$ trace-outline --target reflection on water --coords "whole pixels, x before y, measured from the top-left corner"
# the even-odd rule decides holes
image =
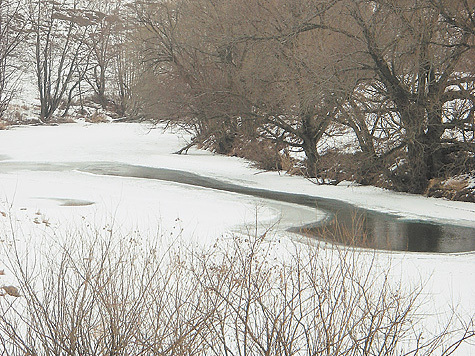
[[[436,252],[449,253],[475,251],[475,229],[473,228],[440,223],[439,224],[421,221],[403,220],[391,215],[379,214],[361,209],[356,209],[351,213],[353,218],[347,219],[348,212],[337,211],[332,222],[323,226],[319,225],[309,225],[292,230],[310,236],[322,236],[326,239],[336,243],[383,250],[425,252]],[[357,215],[357,223],[354,222]]]
[[[475,251],[475,227],[465,227],[442,222],[437,223],[413,220],[405,220],[395,215],[380,213],[359,208],[345,202],[329,199],[319,198],[301,194],[294,194],[270,191],[263,189],[244,187],[182,171],[124,164],[112,162],[54,163],[0,162],[0,172],[15,170],[59,171],[74,170],[96,174],[161,180],[220,190],[313,207],[329,212],[329,218],[316,224],[291,229],[292,231],[319,238],[324,238],[332,242],[370,248],[387,250],[448,253],[459,252]]]

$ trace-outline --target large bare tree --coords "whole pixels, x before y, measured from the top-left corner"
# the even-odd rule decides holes
[[[159,95],[150,97],[148,108],[170,119],[179,119],[199,128],[199,141],[220,136],[224,152],[231,147],[238,132],[247,122],[262,137],[302,150],[306,157],[306,175],[313,177],[319,175],[317,143],[333,123],[343,123],[354,131],[361,150],[365,154],[367,166],[377,177],[384,170],[400,189],[416,192],[424,191],[430,179],[444,174],[444,164],[461,152],[473,152],[473,9],[468,1],[407,0],[402,2],[387,0],[299,0],[290,4],[281,0],[250,1],[234,0],[225,2],[180,0],[182,1],[142,2],[137,5],[144,58],[151,66],[152,83]],[[389,169],[396,161],[399,169]]]
[[[124,116],[131,89],[131,76],[134,71],[130,69],[139,64],[133,60],[132,52],[129,51],[128,37],[133,27],[129,8],[120,0],[109,0],[105,1],[89,0],[87,7],[101,15],[97,24],[86,42],[86,44],[91,52],[91,67],[84,78],[93,90],[95,100],[105,109],[113,110]]]
[[[449,130],[460,129],[463,135],[467,129],[473,129],[474,88],[473,83],[473,31],[467,31],[466,26],[456,25],[448,20],[448,14],[457,11],[454,19],[468,25],[473,17],[474,9],[466,7],[467,2],[463,0],[453,2],[415,1],[360,1],[354,0],[347,3],[344,16],[354,29],[349,36],[350,40],[359,43],[367,58],[363,65],[374,76],[365,79],[366,87],[372,92],[367,101],[375,97],[382,98],[389,113],[400,128],[401,136],[400,147],[405,149],[407,160],[405,174],[401,179],[402,188],[414,192],[424,192],[429,179],[440,176],[442,167],[450,154],[461,149],[461,141],[447,137]],[[473,151],[473,138],[467,148]]]
[[[66,95],[71,100],[72,92],[84,78],[90,57],[90,52],[85,44],[92,28],[100,19],[99,13],[82,8],[79,0],[57,2],[48,0],[43,1],[29,0],[29,18],[34,38],[34,60],[41,107],[40,118],[43,122],[50,121]]]
[[[193,1],[150,3],[148,7],[141,7],[139,13],[146,30],[144,34],[145,56],[163,78],[157,81],[166,85],[165,91],[177,88],[175,101],[165,94],[166,100],[157,100],[161,107],[172,107],[173,115],[185,118],[199,128],[201,142],[211,137],[217,142],[218,152],[229,152],[240,129],[251,127],[264,137],[281,144],[290,145],[303,151],[307,157],[306,173],[313,178],[317,175],[317,143],[334,116],[341,93],[329,88],[328,82],[334,73],[328,70],[331,63],[325,59],[323,50],[311,53],[309,48],[314,40],[323,48],[325,44],[318,34],[295,30],[296,26],[302,26],[310,19],[320,22],[320,18],[336,1],[322,1],[312,10],[312,1],[298,1],[291,8],[283,1],[272,1],[260,2],[236,0],[224,3],[207,0]]]

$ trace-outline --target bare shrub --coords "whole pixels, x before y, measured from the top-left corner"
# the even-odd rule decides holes
[[[410,350],[408,338],[413,326],[411,319],[416,309],[420,288],[405,292],[398,286],[393,286],[388,282],[387,275],[374,275],[374,260],[365,261],[358,253],[350,250],[330,249],[329,253],[316,249],[299,249],[291,259],[285,262],[269,258],[272,248],[265,242],[265,234],[251,239],[235,238],[229,246],[214,256],[204,256],[194,273],[207,291],[207,299],[213,302],[215,310],[214,318],[209,320],[206,326],[217,342],[210,346],[216,355],[227,354],[278,355],[393,355],[404,349]],[[427,345],[421,345],[417,352],[421,352],[433,342],[429,341]]]
[[[59,244],[57,253],[51,253],[54,249],[50,250],[48,255],[26,255],[21,253],[14,242],[9,254],[11,270],[16,278],[21,297],[13,300],[5,298],[0,301],[0,343],[9,354],[49,355],[90,355],[191,354],[200,349],[196,329],[201,320],[195,318],[200,302],[198,292],[183,275],[184,269],[180,262],[179,253],[169,250],[162,254],[156,246],[141,244],[129,236],[119,236],[107,231],[82,230],[69,235],[67,242]]]
[[[355,153],[357,154],[341,152],[337,150],[330,150],[319,157],[318,163],[320,176],[330,182],[338,183],[343,180],[351,181],[355,180],[357,181],[364,178],[369,179],[366,171],[365,174],[360,174],[356,173],[359,167],[364,160],[361,154]]]
[[[242,138],[235,143],[231,153],[232,155],[245,158],[253,161],[256,167],[262,169],[272,171],[283,169],[282,164],[281,155],[278,146],[273,142],[266,140],[250,139]]]
[[[453,177],[446,179],[439,178],[430,180],[428,187],[425,193],[427,196],[436,197],[438,198],[443,197],[452,200],[457,200],[471,202],[475,202],[475,187],[472,182],[474,174],[473,173],[470,175],[461,175]]]
[[[15,242],[18,236],[8,236],[10,272],[15,276],[17,293],[0,298],[0,342],[7,355],[233,355],[429,355],[439,349],[441,355],[448,355],[474,334],[473,318],[461,324],[461,335],[451,342],[452,325],[445,326],[437,336],[424,335],[418,322],[417,309],[422,288],[404,287],[390,280],[388,271],[377,267],[376,255],[346,248],[297,247],[294,253],[278,254],[276,241],[270,237],[271,232],[236,235],[218,242],[211,250],[190,250],[183,244],[172,245],[168,248],[110,230],[85,228],[68,234],[54,254],[50,244],[48,255],[41,255],[35,250],[22,250]],[[60,233],[56,232],[54,241],[60,241]]]
[[[109,122],[109,121],[105,115],[96,111],[92,115],[88,116],[86,116],[86,121],[90,123],[105,123]]]

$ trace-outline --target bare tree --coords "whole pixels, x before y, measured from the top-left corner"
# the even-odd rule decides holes
[[[336,113],[341,94],[328,88],[329,75],[323,61],[325,57],[323,52],[309,54],[307,45],[314,39],[323,47],[323,41],[316,38],[319,34],[310,34],[299,36],[299,31],[292,33],[296,25],[301,25],[310,18],[318,20],[333,5],[334,1],[324,1],[309,14],[310,1],[302,1],[294,5],[291,12],[283,2],[271,1],[265,3],[236,1],[225,3],[202,0],[193,2],[162,3],[141,9],[139,18],[149,32],[144,41],[146,59],[155,65],[159,78],[157,82],[166,84],[164,91],[177,88],[179,98],[174,100],[165,94],[166,100],[157,99],[157,106],[167,107],[171,103],[176,116],[180,116],[199,130],[197,142],[214,141],[217,152],[226,153],[230,152],[238,135],[244,130],[254,131],[254,137],[261,136],[274,141],[279,145],[289,145],[304,151],[307,157],[306,174],[314,178],[317,173],[317,152],[316,145]]]
[[[147,116],[185,125],[196,133],[195,143],[200,143],[214,148],[221,153],[228,153],[233,142],[240,110],[235,109],[244,103],[236,96],[229,95],[229,77],[222,69],[219,56],[212,48],[213,44],[205,37],[199,38],[197,33],[205,33],[208,22],[204,21],[201,15],[193,12],[194,7],[199,10],[199,4],[187,1],[172,2],[165,1],[158,3],[150,2],[140,3],[135,9],[139,21],[142,25],[141,31],[137,31],[136,37],[146,68],[139,86],[136,91],[144,100],[142,106]],[[153,93],[146,89],[155,88]]]
[[[270,139],[278,144],[303,151],[306,157],[306,175],[313,177],[319,175],[317,142],[336,123],[347,125],[354,131],[366,163],[361,170],[379,178],[383,172],[396,188],[420,193],[425,190],[428,180],[446,174],[446,163],[458,156],[469,157],[473,149],[474,86],[473,81],[473,34],[470,30],[474,11],[465,0],[450,3],[442,1],[409,1],[399,4],[388,1],[345,0],[337,1],[297,1],[290,6],[284,1],[230,1],[222,4],[209,0],[189,1],[183,0],[178,2],[142,2],[136,7],[140,24],[141,45],[145,62],[151,65],[148,77],[153,78],[148,88],[158,88],[155,96],[149,94],[145,106],[159,117],[185,123],[196,131],[196,143],[212,143],[218,152],[230,153],[242,131],[253,131],[252,137]],[[470,170],[471,164],[459,168],[458,172]]]
[[[473,75],[470,64],[473,53],[473,32],[464,30],[464,26],[455,27],[446,20],[447,14],[457,9],[456,19],[464,22],[473,17],[473,8],[468,13],[465,1],[457,1],[452,3],[425,1],[420,2],[406,1],[398,5],[388,1],[350,1],[347,6],[348,22],[352,19],[357,29],[348,36],[362,45],[367,56],[366,69],[374,71],[375,77],[367,81],[368,87],[391,104],[386,104],[395,115],[402,133],[402,146],[407,150],[407,161],[406,174],[402,177],[401,185],[411,192],[422,192],[426,187],[428,180],[441,175],[441,169],[449,154],[460,149],[460,142],[445,139],[444,135],[447,131],[457,127],[471,130],[474,98],[473,85]],[[454,110],[455,104],[463,103],[464,110]],[[467,146],[469,150],[473,150],[473,144]]]
[[[86,70],[80,66],[89,63],[90,53],[85,45],[85,41],[89,35],[91,29],[100,19],[100,14],[81,8],[78,0],[57,2],[53,1],[42,1],[30,0],[28,4],[30,24],[34,38],[35,55],[34,60],[41,106],[40,119],[44,121],[50,121],[67,93],[70,100],[71,93],[84,78]]]
[[[15,60],[14,56],[18,47],[22,42],[26,35],[25,26],[26,24],[21,1],[0,0],[0,119],[1,119],[12,98],[14,85],[19,73],[19,67],[15,65]]]
[[[85,77],[85,79],[94,92],[94,99],[105,109],[112,109],[122,116],[126,113],[131,94],[134,78],[134,73],[140,69],[140,64],[136,61],[128,43],[130,34],[133,28],[131,16],[129,7],[119,0],[98,1],[92,0],[87,4],[88,8],[97,12],[101,17],[86,43],[91,52],[91,68]]]
[[[255,17],[247,13],[245,17],[251,20],[245,25],[257,29],[251,34],[237,35],[234,40],[242,42],[253,49],[253,54],[249,55],[238,80],[243,83],[253,110],[253,114],[263,122],[262,131],[264,136],[304,152],[306,159],[305,175],[315,177],[319,174],[317,144],[339,115],[340,107],[355,84],[353,77],[340,75],[344,59],[335,60],[341,51],[338,35],[327,31],[307,31],[308,26],[323,29],[327,14],[335,5],[335,1],[322,1],[317,4],[307,1],[301,1],[290,9],[282,3],[277,2],[259,3],[251,10]],[[265,21],[267,12],[273,15],[269,21],[274,27],[268,28],[268,22]],[[256,25],[264,22],[263,26]]]

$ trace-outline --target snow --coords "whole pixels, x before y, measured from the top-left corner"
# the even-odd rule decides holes
[[[94,175],[66,169],[62,171],[0,170],[0,211],[15,217],[27,229],[65,229],[76,225],[85,220],[104,227],[112,224],[124,230],[159,231],[175,232],[193,243],[204,245],[212,243],[218,236],[257,222],[264,227],[279,223],[277,235],[295,243],[300,240],[284,230],[291,225],[301,225],[323,217],[321,213],[305,207],[163,181]],[[377,188],[354,185],[348,182],[337,186],[319,186],[306,179],[277,172],[263,172],[250,167],[249,161],[237,158],[221,156],[192,148],[187,155],[175,155],[171,153],[184,146],[189,137],[185,134],[136,124],[116,123],[93,124],[77,123],[56,126],[16,127],[0,132],[0,161],[15,162],[74,162],[107,161],[181,170],[245,186],[338,199],[366,208],[396,214],[405,219],[442,220],[475,227],[475,204],[445,200],[392,192]],[[441,318],[454,307],[462,316],[475,316],[475,253],[444,254],[382,252],[378,254],[384,267],[387,260],[392,266],[391,273],[395,278],[412,283],[424,281],[425,303],[422,309],[426,311],[427,318]],[[467,345],[457,352],[461,355],[475,355],[474,345]],[[0,216],[0,224],[7,224],[5,217]]]

